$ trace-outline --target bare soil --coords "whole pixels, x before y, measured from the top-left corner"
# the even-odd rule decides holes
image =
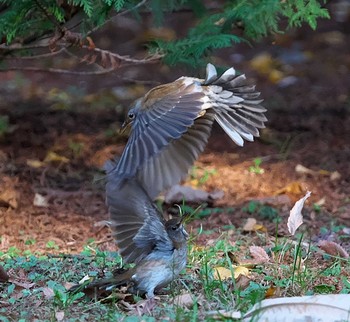
[[[320,228],[343,224],[349,226],[350,221],[350,46],[349,25],[323,20],[317,32],[305,29],[269,39],[251,48],[244,44],[222,51],[213,61],[219,64],[234,65],[237,70],[244,71],[262,93],[268,113],[267,128],[254,143],[248,143],[242,148],[236,147],[219,128],[215,127],[207,148],[196,165],[205,171],[216,169],[199,188],[209,191],[219,189],[225,191],[225,197],[209,206],[225,210],[188,224],[194,232],[200,225],[214,233],[198,236],[197,243],[203,243],[218,236],[224,225],[243,226],[247,218],[253,216],[273,234],[276,226],[271,220],[247,213],[243,208],[252,199],[276,208],[283,219],[279,233],[283,233],[286,218],[293,203],[310,190],[312,194],[305,211],[306,225],[317,236]],[[71,76],[26,73],[19,75],[12,72],[1,74],[0,97],[0,114],[9,116],[9,130],[0,136],[0,252],[14,246],[18,249],[54,253],[78,253],[91,237],[102,249],[115,250],[115,245],[103,220],[108,219],[104,198],[104,183],[101,168],[106,160],[122,152],[126,139],[115,134],[123,118],[123,111],[133,99],[142,94],[151,87],[139,83],[127,85],[117,76],[121,73],[157,83],[173,80],[182,74],[194,75],[194,71],[182,69],[173,70],[159,65],[136,67],[101,77],[83,79]],[[258,175],[249,170],[256,158],[261,158],[263,173]],[[42,206],[34,205],[35,193],[44,196],[49,204]],[[271,61],[257,66],[253,63],[262,54]],[[298,164],[312,170],[306,173],[295,171]],[[316,211],[312,205],[320,201],[321,209]],[[57,156],[47,160],[49,152],[55,152]],[[189,178],[187,184],[194,184]]]

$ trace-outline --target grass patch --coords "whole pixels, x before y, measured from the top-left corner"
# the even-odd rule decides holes
[[[168,287],[166,295],[161,295],[151,316],[139,316],[133,310],[140,299],[135,296],[123,301],[118,300],[117,292],[111,294],[107,300],[96,298],[88,298],[81,292],[74,294],[65,292],[72,283],[76,283],[87,275],[91,278],[107,277],[114,268],[121,265],[121,259],[117,254],[101,251],[90,242],[82,253],[77,255],[45,255],[21,254],[15,249],[0,253],[0,263],[11,278],[8,283],[0,283],[0,321],[27,321],[35,319],[42,321],[53,321],[61,319],[67,321],[89,321],[93,320],[106,321],[118,320],[129,321],[154,321],[164,319],[177,321],[214,320],[212,312],[237,311],[245,312],[262,299],[272,296],[282,297],[287,296],[338,293],[350,294],[350,261],[336,256],[324,255],[301,235],[292,240],[285,238],[276,239],[258,232],[245,234],[231,227],[217,238],[212,245],[197,247],[194,236],[189,243],[189,254],[186,272]],[[260,263],[256,262],[251,252],[251,245],[259,245],[268,255],[268,260]],[[229,273],[220,277],[216,272],[218,266]],[[236,276],[237,271],[245,266],[244,274]],[[188,297],[185,303],[178,302],[184,295]]]

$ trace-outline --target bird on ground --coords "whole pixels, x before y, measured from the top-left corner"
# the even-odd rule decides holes
[[[115,165],[109,165],[107,171],[106,198],[112,224],[111,226],[121,255],[126,263],[135,263],[135,267],[120,274],[116,273],[113,278],[94,282],[87,287],[106,287],[130,281],[134,284],[134,289],[150,298],[154,298],[154,291],[170,283],[186,267],[187,247],[187,234],[182,225],[182,220],[174,219],[166,222],[153,201],[161,191],[179,182],[185,175],[206,146],[214,121],[217,121],[234,142],[242,147],[244,140],[253,141],[259,134],[259,129],[264,127],[266,109],[260,105],[259,92],[255,91],[255,86],[246,84],[244,75],[236,76],[235,70],[231,68],[218,77],[214,65],[208,64],[205,80],[188,77],[181,77],[172,83],[156,87],[148,92],[144,97],[136,101],[128,113],[124,128],[131,127],[131,135],[119,160]]]
[[[83,288],[85,292],[96,289],[102,290],[108,290],[123,284],[131,284],[130,292],[146,295],[148,299],[154,299],[154,291],[163,288],[175,279],[186,266],[187,254],[187,241],[188,235],[183,226],[184,217],[171,219],[166,221],[146,192],[138,182],[136,178],[126,180],[122,183],[109,177],[106,187],[106,195],[112,226],[120,253],[125,263],[135,263],[135,266],[121,273],[115,272],[112,278],[102,279],[94,281]]]
[[[134,103],[128,112],[123,128],[131,127],[131,134],[124,150],[115,168],[109,172],[108,176],[118,177],[120,181],[136,177],[153,201],[160,192],[180,182],[187,174],[190,168],[204,149],[209,137],[215,120],[238,146],[243,146],[244,140],[250,141],[259,136],[259,129],[264,128],[264,124],[267,120],[264,114],[266,110],[261,104],[260,93],[256,91],[254,85],[247,85],[245,75],[237,76],[235,70],[231,67],[219,77],[214,66],[208,63],[205,79],[182,77],[169,84],[161,85],[152,89]]]

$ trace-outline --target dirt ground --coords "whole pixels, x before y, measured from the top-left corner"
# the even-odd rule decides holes
[[[211,60],[217,64],[234,65],[237,70],[244,71],[262,93],[269,121],[260,138],[242,148],[235,146],[219,127],[215,127],[207,148],[197,163],[202,180],[212,169],[216,172],[204,179],[199,188],[209,191],[224,190],[225,196],[207,207],[215,209],[219,207],[225,209],[189,223],[189,230],[195,231],[201,225],[207,230],[213,230],[213,234],[204,234],[198,237],[198,244],[219,236],[221,227],[226,225],[243,226],[247,218],[252,216],[243,208],[252,200],[257,200],[278,210],[280,216],[285,220],[293,203],[310,190],[312,195],[305,209],[305,222],[317,239],[321,226],[329,229],[333,225],[350,225],[350,46],[350,23],[337,23],[333,21],[321,21],[316,33],[307,28],[281,36],[272,37],[250,48],[246,43],[222,51]],[[126,139],[117,134],[124,110],[132,101],[151,87],[140,82],[127,84],[120,76],[159,83],[173,80],[182,74],[197,76],[195,71],[168,68],[160,65],[133,66],[109,75],[85,78],[62,75],[21,73],[10,72],[1,74],[0,95],[0,115],[9,117],[3,134],[0,127],[0,252],[14,246],[18,249],[54,253],[78,253],[91,238],[103,249],[114,250],[115,246],[104,220],[108,219],[104,198],[104,185],[102,167],[105,161],[122,152]],[[276,225],[269,219],[256,217],[273,234]],[[262,162],[258,168],[264,169],[262,174],[250,169],[257,157]],[[110,35],[106,34],[99,41],[110,41]],[[186,182],[196,186],[198,177]],[[61,64],[69,64],[68,59],[62,59]],[[133,50],[141,50],[134,44]]]

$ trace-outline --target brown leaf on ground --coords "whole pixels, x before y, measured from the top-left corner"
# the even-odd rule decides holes
[[[288,194],[294,195],[298,195],[302,194],[304,190],[302,185],[300,182],[296,181],[294,182],[292,182],[286,186],[280,189],[275,192],[276,195],[285,194],[290,195]]]
[[[258,246],[250,246],[249,248],[251,256],[252,256],[255,262],[260,264],[269,262],[270,259],[269,256],[263,248]]]
[[[27,159],[26,163],[29,167],[34,168],[40,168],[45,166],[47,165],[43,162],[39,160],[33,159]]]
[[[234,278],[236,279],[240,277],[241,276],[249,276],[249,269],[247,267],[243,266],[233,266],[234,268]]]
[[[257,220],[254,218],[250,218],[252,217],[248,218],[244,226],[243,227],[243,231],[249,232],[254,231],[262,231],[266,232],[267,230],[265,226],[258,224],[257,225]]]
[[[237,289],[244,290],[250,285],[251,280],[248,276],[242,275],[240,275],[236,280],[235,284],[235,288]]]
[[[320,248],[328,254],[330,255],[343,257],[344,258],[349,258],[349,255],[347,251],[341,246],[333,241],[322,240],[318,243],[318,247]]]
[[[270,298],[279,296],[279,290],[280,292],[279,288],[276,287],[272,285],[271,284],[267,290],[266,290],[265,294],[265,298]]]
[[[290,213],[287,224],[288,230],[292,236],[293,235],[294,235],[296,231],[303,222],[303,217],[301,212],[303,208],[305,202],[307,198],[309,198],[311,194],[312,193],[308,191],[304,197],[297,201],[291,210]]]
[[[194,304],[193,295],[189,293],[187,293],[179,295],[174,298],[174,304],[178,306],[183,307],[192,308]]]
[[[231,270],[224,267],[219,266],[214,268],[214,273],[213,275],[214,279],[219,280],[226,280],[230,278],[232,278],[232,272]]]
[[[52,289],[48,287],[44,287],[43,286],[42,291],[46,299],[50,299],[53,298],[54,294],[54,293],[53,289]]]
[[[16,285],[17,286],[21,287],[19,288],[29,289],[36,285],[36,283],[31,283],[18,281],[13,279],[9,279],[9,283],[10,282]]]
[[[3,176],[0,180],[0,207],[10,207],[14,209],[18,208],[18,201],[17,203],[18,198],[18,194],[15,188],[15,184],[17,183],[17,180],[11,177],[5,176]]]
[[[44,163],[58,162],[61,163],[69,163],[70,160],[66,157],[58,154],[56,152],[50,151],[49,151],[46,156],[44,160]]]

